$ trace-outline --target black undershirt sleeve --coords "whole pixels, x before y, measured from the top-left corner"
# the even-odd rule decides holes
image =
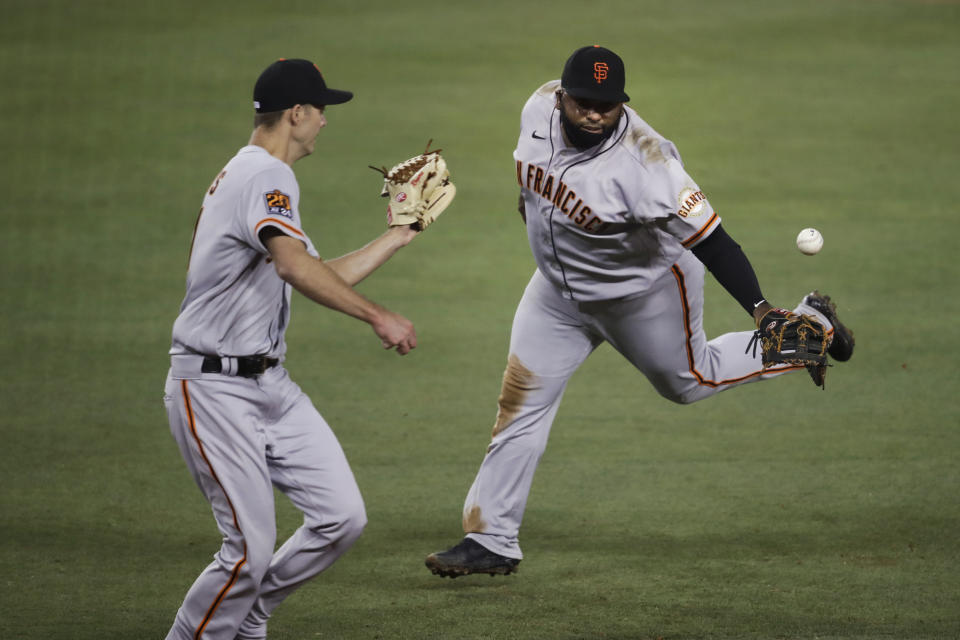
[[[749,261],[739,245],[726,233],[722,226],[718,226],[706,239],[691,249],[695,256],[702,262],[715,278],[752,317],[755,306],[764,300],[756,275]]]

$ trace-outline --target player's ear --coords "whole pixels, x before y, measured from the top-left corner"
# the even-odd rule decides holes
[[[561,98],[563,94],[563,93],[562,89],[558,89],[555,93],[556,100],[555,105],[555,109],[561,109]]]
[[[305,110],[303,105],[298,104],[291,107],[288,111],[288,116],[292,125],[296,125],[300,123],[303,119],[305,115]]]

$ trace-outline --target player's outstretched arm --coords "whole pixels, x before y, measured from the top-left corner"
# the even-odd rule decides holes
[[[757,277],[752,266],[738,244],[727,234],[722,225],[718,226],[708,237],[692,248],[692,252],[707,268],[716,279],[741,305],[746,312],[758,320],[757,311],[761,309],[765,312],[771,307],[766,302],[760,288]]]
[[[419,232],[413,229],[411,225],[390,227],[385,233],[363,247],[357,250],[340,257],[326,261],[327,266],[332,269],[352,287],[364,279],[388,260],[401,248],[409,244]]]
[[[318,303],[369,323],[385,348],[390,349],[395,347],[400,355],[404,355],[416,347],[416,336],[412,323],[404,317],[388,310],[360,295],[341,276],[322,261],[308,254],[304,245],[300,240],[279,233],[276,235],[266,234],[264,242],[274,262],[278,276],[308,298]]]

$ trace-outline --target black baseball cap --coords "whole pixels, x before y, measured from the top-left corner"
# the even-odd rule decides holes
[[[354,97],[352,92],[328,88],[318,67],[313,63],[304,59],[285,59],[281,58],[266,68],[259,77],[254,88],[254,106],[257,113],[265,113],[284,110],[298,104],[329,105],[345,103]]]
[[[561,84],[564,91],[574,97],[614,103],[629,101],[629,96],[624,92],[625,80],[624,63],[618,55],[609,50],[598,45],[580,47],[566,61],[561,79]]]

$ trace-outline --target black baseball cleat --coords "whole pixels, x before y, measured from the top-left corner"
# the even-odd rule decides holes
[[[504,557],[489,550],[470,538],[464,538],[459,544],[445,551],[433,553],[426,557],[425,565],[437,576],[455,578],[460,576],[478,573],[493,575],[506,575],[515,572],[520,560]]]
[[[815,290],[803,298],[803,303],[815,309],[826,317],[833,327],[834,332],[832,341],[828,349],[828,353],[834,360],[842,362],[850,359],[854,349],[855,341],[853,332],[839,321],[835,304],[831,301],[830,297],[822,294]]]

